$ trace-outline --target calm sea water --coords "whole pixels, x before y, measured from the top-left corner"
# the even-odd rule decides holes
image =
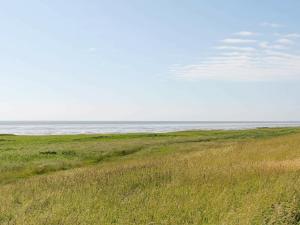
[[[79,121],[61,121],[57,122],[53,121],[37,121],[33,122],[25,121],[27,122],[15,121],[0,121],[0,134],[36,135],[51,134],[82,134],[105,133],[123,133],[146,132],[166,132],[171,131],[194,130],[229,129],[245,129],[261,127],[291,127],[300,126],[300,122],[201,122],[195,121],[183,122],[159,122],[161,121],[153,122],[109,122],[91,121],[87,122]]]

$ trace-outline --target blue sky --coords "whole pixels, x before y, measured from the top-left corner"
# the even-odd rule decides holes
[[[300,16],[299,12],[300,2],[295,0],[260,0],[246,1],[234,0],[148,1],[132,0],[98,1],[18,0],[0,2],[0,9],[0,120],[300,120]]]

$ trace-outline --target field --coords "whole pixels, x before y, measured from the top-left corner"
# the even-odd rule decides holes
[[[157,134],[88,135],[42,136],[26,136],[0,135],[0,225],[108,225],[112,224],[129,225],[179,225],[192,224],[227,225],[300,224],[300,128],[262,128],[242,131],[192,131]]]

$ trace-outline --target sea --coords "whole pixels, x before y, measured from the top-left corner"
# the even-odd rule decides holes
[[[47,135],[70,134],[99,134],[122,133],[134,133],[138,132],[145,133],[158,133],[175,131],[196,130],[227,130],[248,129],[266,127],[300,127],[300,121],[236,121],[232,122],[224,121],[0,121],[0,134],[31,135]]]

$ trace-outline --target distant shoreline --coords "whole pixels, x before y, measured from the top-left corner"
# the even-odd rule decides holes
[[[111,123],[105,122],[106,123],[99,122],[95,124],[91,122],[87,123],[80,121],[82,122],[68,123],[42,123],[36,123],[38,122],[22,124],[8,123],[7,121],[4,126],[0,121],[0,136],[7,136],[11,135],[24,136],[43,136],[76,135],[118,135],[125,134],[123,135],[146,134],[163,134],[175,132],[184,132],[207,131],[245,130],[262,129],[294,128],[300,128],[300,122],[188,122],[190,123],[182,122],[180,123],[176,122],[168,122],[166,127],[166,123],[159,122],[151,123],[150,122],[144,123],[145,122],[134,123],[136,125],[142,125],[140,126],[133,126],[131,122],[126,122],[119,123],[115,122]],[[204,126],[210,124],[213,126]]]

